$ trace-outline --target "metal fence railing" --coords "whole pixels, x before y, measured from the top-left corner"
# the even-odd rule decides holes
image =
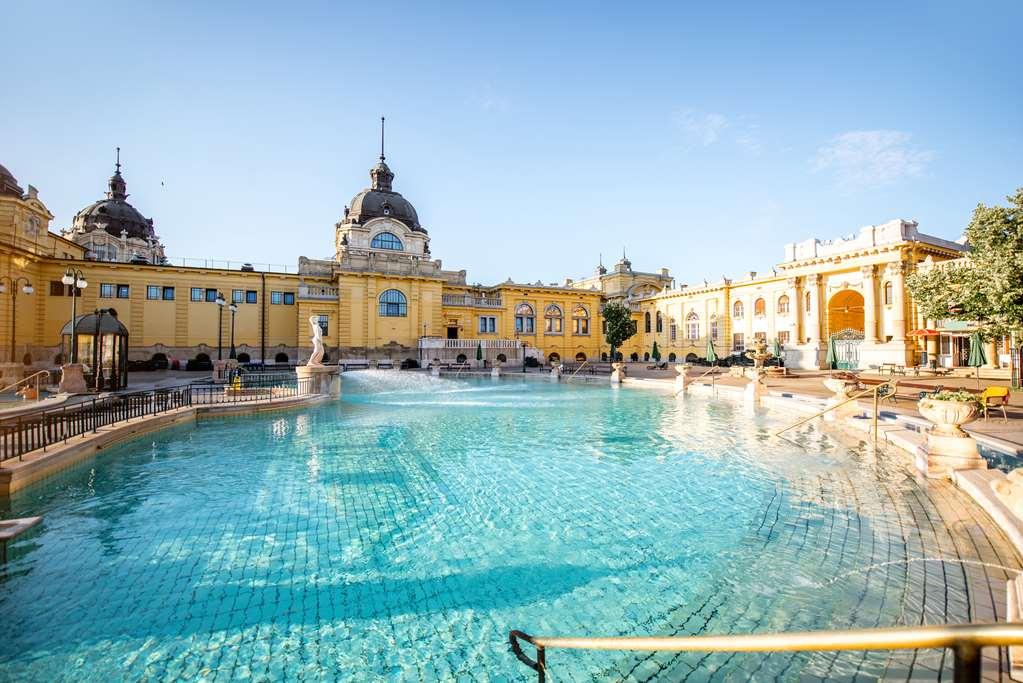
[[[14,458],[22,459],[26,453],[60,443],[65,443],[73,437],[94,433],[102,427],[131,419],[155,415],[186,406],[199,405],[266,402],[307,394],[312,388],[310,379],[299,379],[294,375],[255,375],[249,374],[234,382],[223,384],[201,383],[99,397],[60,407],[23,413],[0,421],[0,462]]]

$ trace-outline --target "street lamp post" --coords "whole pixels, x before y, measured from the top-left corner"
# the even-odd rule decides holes
[[[236,304],[232,303],[229,307],[231,314],[231,323],[230,346],[230,352],[229,359],[237,359],[234,339],[235,325],[235,315],[238,309]]]
[[[33,294],[34,290],[30,281],[25,277],[0,276],[0,295],[7,293],[7,287],[10,286],[12,299],[11,308],[11,329],[10,356],[10,362],[15,364],[16,320],[16,298],[20,283],[24,282],[21,288],[24,294],[29,295]]]
[[[215,301],[218,307],[218,361],[222,359],[222,330],[223,310],[226,302],[222,293],[218,291]]]
[[[88,286],[83,272],[79,269],[68,267],[61,281],[65,285],[71,287],[72,305],[72,321],[71,338],[70,363],[75,363],[77,355],[77,337],[76,333],[77,313],[77,298],[79,290]]]

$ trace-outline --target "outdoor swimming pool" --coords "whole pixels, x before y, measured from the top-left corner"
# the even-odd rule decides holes
[[[967,499],[946,482],[920,482],[904,467],[905,456],[886,457],[813,431],[800,434],[809,450],[766,436],[778,417],[745,414],[741,405],[693,397],[682,403],[659,391],[532,382],[434,379],[418,373],[374,372],[346,374],[343,400],[303,412],[198,421],[113,447],[94,461],[14,496],[3,516],[44,515],[43,525],[13,545],[0,590],[0,670],[8,680],[264,679],[524,680],[533,674],[510,654],[506,633],[515,627],[535,634],[618,635],[725,633],[958,622],[1004,614],[1004,595],[992,581],[1014,576],[1020,563],[1004,538]],[[951,667],[951,656],[939,652],[749,655],[582,653],[552,651],[548,660],[553,680],[789,678],[931,678]]]

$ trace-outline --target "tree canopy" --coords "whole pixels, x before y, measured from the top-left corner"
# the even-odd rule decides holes
[[[606,340],[611,348],[611,360],[616,360],[616,350],[627,340],[635,334],[636,328],[632,320],[631,312],[627,306],[619,303],[608,303],[603,307],[602,314],[606,324]]]
[[[1007,198],[1010,206],[977,206],[965,233],[970,249],[961,260],[935,264],[934,268],[918,271],[907,278],[907,288],[925,317],[933,320],[948,319],[978,322],[984,336],[988,337],[1023,331],[1023,187]]]

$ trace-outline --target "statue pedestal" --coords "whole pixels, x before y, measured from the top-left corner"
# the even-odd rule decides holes
[[[439,364],[431,364],[430,369],[432,376],[436,377],[440,377],[440,372],[441,368]]]
[[[611,384],[620,384],[626,376],[624,363],[620,362],[616,362],[612,364],[612,371],[610,377]]]
[[[213,375],[213,381],[217,383],[223,383],[227,382],[231,372],[238,367],[238,363],[236,359],[228,359],[226,360],[221,360],[213,361],[214,372]]]
[[[340,397],[341,389],[341,377],[338,368],[334,366],[314,365],[296,366],[296,374],[300,384],[300,394],[313,394],[328,395],[332,397]]]
[[[84,378],[84,366],[80,363],[70,363],[61,366],[61,379],[59,385],[59,391],[62,393],[75,394],[84,393],[88,390]]]
[[[954,470],[975,469],[987,469],[987,462],[979,454],[976,441],[971,437],[950,436],[931,433],[927,437],[926,444],[918,448],[916,456],[916,467],[929,478],[949,478]]]
[[[752,380],[747,385],[744,392],[744,401],[748,407],[759,406],[761,402],[761,398],[764,392],[764,385],[757,380]]]
[[[501,365],[498,361],[491,370],[491,378],[495,379],[499,379],[502,373],[501,370]]]
[[[550,378],[552,382],[557,382],[560,380],[562,373],[562,365],[554,365],[551,369],[550,374]]]
[[[675,368],[677,375],[674,382],[674,392],[676,396],[683,396],[687,388],[687,379],[686,372],[688,367],[684,364],[676,364]]]
[[[834,408],[824,413],[822,417],[827,422],[835,422],[843,420],[856,414],[859,410],[855,400],[839,405],[848,400],[857,387],[856,383],[841,379],[829,377],[822,382],[833,394],[826,403],[826,408]]]

